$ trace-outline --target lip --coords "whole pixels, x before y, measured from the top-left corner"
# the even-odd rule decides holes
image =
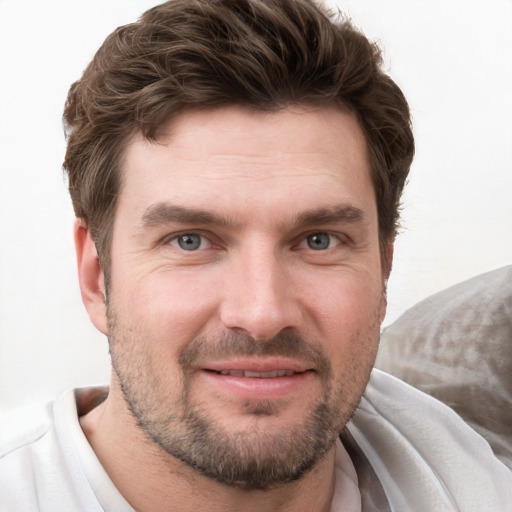
[[[269,372],[277,370],[289,370],[297,373],[301,373],[314,369],[313,367],[294,359],[286,358],[265,358],[249,357],[251,358],[231,359],[213,362],[202,365],[202,369],[217,372],[224,370],[233,370],[257,372]]]
[[[304,390],[314,375],[314,369],[299,361],[286,358],[257,358],[253,358],[219,361],[204,365],[201,369],[201,374],[215,391],[230,399],[234,396],[243,400],[260,401],[276,400],[290,396]],[[263,378],[226,375],[219,373],[224,370],[244,371],[262,373],[283,370],[294,371],[293,375]]]

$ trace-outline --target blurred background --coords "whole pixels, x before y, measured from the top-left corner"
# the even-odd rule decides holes
[[[403,228],[396,244],[394,268],[389,284],[388,297],[389,307],[384,326],[389,324],[414,303],[439,290],[480,273],[512,263],[512,0],[333,0],[328,3],[348,14],[360,29],[384,48],[386,69],[405,92],[412,109],[418,151],[404,198]],[[60,117],[69,85],[79,76],[106,36],[117,26],[133,21],[155,1],[139,0],[0,0],[0,411],[31,402],[54,398],[67,388],[106,382],[110,376],[107,340],[93,329],[82,305],[77,282],[72,234],[73,214],[61,168],[65,147]]]

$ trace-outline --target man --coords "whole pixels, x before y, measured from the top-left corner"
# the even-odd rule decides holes
[[[82,298],[93,324],[109,338],[113,371],[109,389],[84,389],[66,394],[33,423],[2,444],[0,468],[0,509],[68,511],[261,510],[506,510],[512,505],[511,476],[483,440],[446,407],[389,376],[375,372],[369,382],[386,306],[385,289],[391,266],[399,200],[414,152],[408,108],[400,89],[380,70],[380,52],[349,24],[337,21],[309,0],[172,0],[145,13],[137,23],[120,28],[109,36],[82,77],[70,90],[64,116],[69,136],[65,164],[76,215],[75,238]]]

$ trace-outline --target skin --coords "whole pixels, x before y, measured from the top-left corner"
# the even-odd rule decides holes
[[[115,216],[111,253],[112,269],[107,311],[103,277],[88,229],[78,220],[75,231],[81,289],[84,303],[95,326],[109,337],[114,368],[108,399],[81,419],[82,428],[111,479],[136,511],[168,511],[166,503],[181,511],[329,510],[334,486],[334,440],[359,402],[375,359],[381,322],[385,313],[385,281],[389,269],[381,263],[376,206],[364,137],[354,115],[335,108],[294,108],[273,113],[251,112],[232,107],[182,114],[168,123],[158,143],[150,143],[137,134],[129,144],[125,156],[124,181]],[[241,483],[228,485],[194,469],[162,448],[176,432],[187,438],[182,416],[191,409],[230,445],[236,457],[239,445],[254,447],[247,457],[258,461],[282,457],[285,463],[316,408],[322,406],[331,412],[323,437],[328,441],[318,461],[296,480],[255,489]],[[245,370],[261,372],[285,369],[293,375],[263,379],[219,374],[220,370]],[[162,447],[135,423],[133,412],[147,420],[147,429],[163,438]],[[291,339],[300,338],[299,349],[290,349]]]

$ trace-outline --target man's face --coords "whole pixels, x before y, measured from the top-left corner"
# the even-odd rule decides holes
[[[248,112],[233,107],[183,114],[168,124],[158,143],[151,143],[136,135],[128,146],[124,166],[124,185],[118,201],[111,254],[112,269],[108,301],[109,335],[115,376],[112,393],[120,392],[141,428],[160,448],[206,475],[227,484],[248,488],[266,488],[299,478],[333,447],[334,441],[360,400],[374,362],[385,303],[378,235],[377,212],[364,139],[355,117],[338,109],[285,110],[276,113]]]

